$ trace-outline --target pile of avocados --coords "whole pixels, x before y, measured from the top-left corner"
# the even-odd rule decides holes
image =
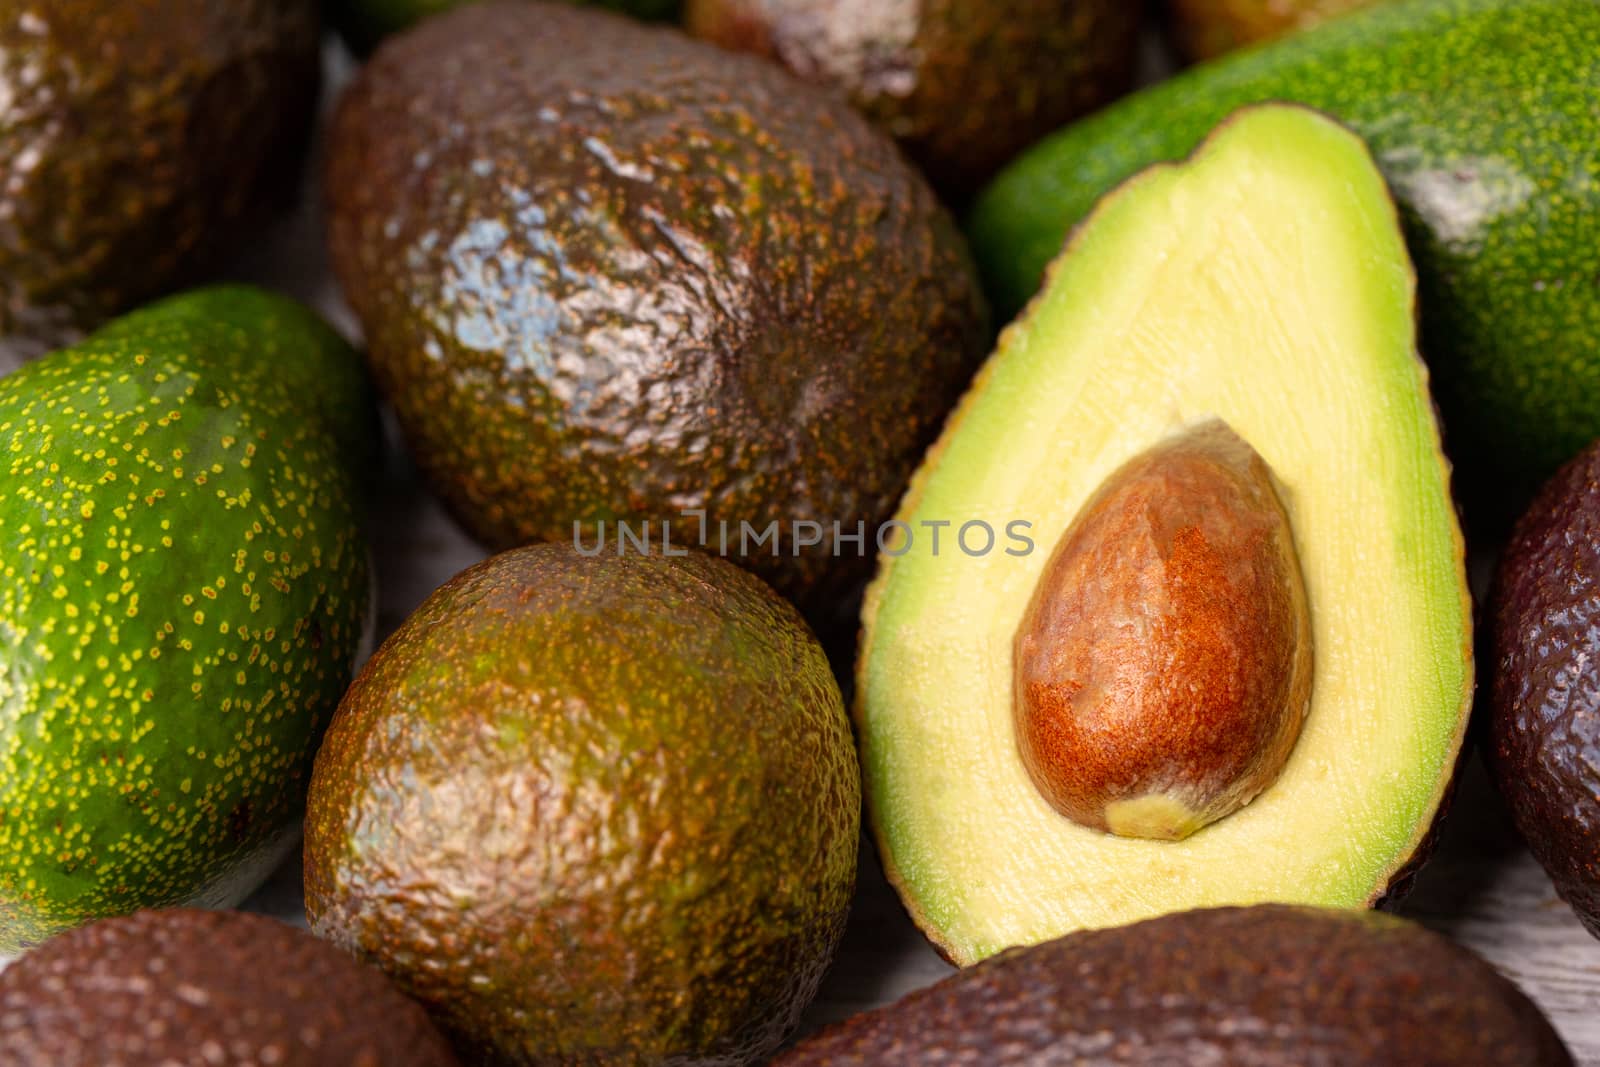
[[[0,955],[0,1066],[172,1065],[941,1064],[1569,1065],[1573,1056],[1534,1000],[1468,949],[1393,912],[1436,846],[1464,765],[1479,755],[1519,834],[1588,931],[1600,926],[1600,110],[1600,6],[1592,0],[1171,0],[1167,3],[901,0],[24,0],[0,24],[0,354]],[[904,999],[806,1034],[858,897],[862,848],[872,851],[910,920],[958,973]],[[434,495],[484,555],[379,632],[377,575],[428,561],[375,558],[390,494]],[[306,176],[350,328],[239,276],[240,255],[287,219]],[[240,909],[274,871],[303,891],[305,929]],[[1134,91],[1153,52],[1181,72]]]

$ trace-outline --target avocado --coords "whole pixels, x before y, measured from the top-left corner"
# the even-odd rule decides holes
[[[1166,0],[1167,29],[1179,53],[1189,60],[1209,59],[1238,48],[1298,32],[1334,17],[1372,5],[1381,0]]]
[[[1361,907],[1400,891],[1424,854],[1459,758],[1472,692],[1472,645],[1463,546],[1414,332],[1414,280],[1392,201],[1362,141],[1330,120],[1297,106],[1263,106],[1238,112],[1186,164],[1154,166],[1102,201],[1052,267],[1046,289],[1007,331],[925,462],[897,516],[909,537],[884,556],[863,608],[856,713],[869,810],[885,870],[917,924],[952,961],[965,965],[1008,947],[1187,908],[1272,901]],[[1004,541],[976,530],[960,545],[932,542],[940,522],[1007,530]]]
[[[1111,187],[1148,164],[1184,156],[1225,115],[1248,102],[1291,100],[1330,112],[1367,139],[1400,206],[1421,287],[1423,350],[1431,359],[1453,456],[1467,474],[1463,488],[1484,516],[1522,503],[1548,474],[1600,433],[1600,295],[1594,253],[1600,234],[1600,113],[1593,105],[1600,68],[1600,5],[1588,0],[1417,0],[1372,8],[1186,72],[1045,140],[1014,163],[981,195],[969,221],[975,251],[999,309],[1012,313],[1032,294],[1070,227]]]
[[[345,697],[316,761],[306,823],[305,890],[311,929],[383,968],[469,1050],[501,1064],[588,1063],[740,1064],[758,1061],[778,1047],[814,994],[841,935],[854,887],[859,825],[859,774],[842,699],[822,650],[794,609],[746,571],[707,555],[582,555],[570,544],[542,544],[506,552],[462,573],[433,594],[380,649]]]
[[[55,937],[0,973],[0,1059],[8,1067],[135,1067],[160,1064],[252,1064],[300,1067],[455,1067],[457,1060],[424,1011],[393,988],[379,973],[310,935],[262,915],[172,908],[103,920]]]
[[[427,18],[478,0],[326,0],[330,18],[354,54],[367,57],[385,37],[404,30]],[[664,20],[677,18],[682,0],[566,0],[566,2],[608,8],[640,19]]]
[[[804,79],[843,91],[858,109],[895,137],[952,203],[964,200],[1016,154],[1043,135],[1123,94],[1132,86],[1142,5],[1116,0],[937,0],[909,5],[898,0],[853,0],[847,3],[806,0],[686,0],[685,24],[691,33],[728,48],[755,53],[776,61]]]
[[[1190,911],[1108,930],[1077,933],[1033,947],[1013,949],[887,1007],[856,1016],[815,1036],[778,1060],[776,1067],[873,1065],[899,1063],[930,1065],[1114,1064],[1119,1065],[1225,1064],[1252,1067],[1286,1064],[1316,1067],[1564,1067],[1574,1062],[1549,1022],[1520,990],[1477,955],[1418,925],[1385,914],[1264,904]]]
[[[1486,760],[1523,838],[1589,931],[1600,938],[1600,771],[1593,754],[1600,746],[1600,696],[1594,684],[1600,614],[1594,583],[1600,571],[1600,445],[1597,441],[1570,462],[1545,486],[1516,526],[1500,560],[1487,611],[1491,671]]]
[[[318,0],[178,0],[109,4],[101,0],[18,0],[0,22],[0,156],[4,161],[0,209],[0,358],[11,364],[72,340],[118,313],[194,279],[220,254],[237,245],[267,204],[285,201],[298,186],[298,164],[311,131],[320,74]]]
[[[0,951],[11,952],[90,919],[183,902],[225,905],[240,901],[295,843],[317,741],[349,680],[368,609],[368,564],[356,508],[358,472],[347,467],[357,429],[368,426],[359,357],[315,315],[286,299],[241,286],[185,294],[124,317],[83,341],[0,379],[0,642]]]
[[[326,181],[334,266],[369,341],[369,359],[423,473],[470,532],[493,549],[539,540],[581,541],[613,553],[627,533],[655,547],[699,547],[740,560],[817,617],[855,590],[870,571],[875,525],[889,516],[919,458],[981,358],[989,331],[977,281],[958,228],[893,144],[845,105],[768,64],[596,10],[525,2],[476,4],[435,19],[380,50],[341,102],[332,128]]]

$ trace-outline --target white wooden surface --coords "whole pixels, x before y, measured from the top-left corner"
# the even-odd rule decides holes
[[[1438,852],[1401,911],[1470,945],[1518,982],[1550,1014],[1580,1063],[1600,1067],[1600,948],[1554,893],[1546,876],[1516,839],[1504,810],[1475,759],[1467,770]],[[848,932],[837,961],[807,1019],[807,1029],[889,1001],[947,975],[952,970],[925,944],[882,879],[870,846],[864,843],[860,887]],[[387,634],[441,582],[483,556],[417,484],[397,448],[392,447],[384,494],[372,529],[381,590],[380,633]],[[297,216],[244,257],[232,273],[242,279],[261,281],[310,301],[354,335],[353,323],[327,276],[315,195],[308,195]],[[278,872],[248,906],[292,920],[303,921],[297,860]],[[344,61],[330,50],[330,69],[335,87],[345,76]]]

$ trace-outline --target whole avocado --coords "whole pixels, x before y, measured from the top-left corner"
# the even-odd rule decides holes
[[[1600,448],[1597,442],[1571,461],[1546,485],[1516,526],[1500,561],[1489,604],[1492,680],[1486,761],[1525,841],[1589,931],[1600,938],[1600,770],[1593,757],[1600,744],[1600,697],[1595,668],[1600,652]]]
[[[0,20],[0,301],[0,357],[11,364],[73,339],[111,316],[189,281],[239,239],[265,203],[285,199],[298,185],[298,162],[311,129],[320,75],[318,0],[13,0]]]
[[[595,10],[524,1],[472,5],[432,20],[380,49],[342,101],[332,128],[326,182],[334,266],[368,337],[370,362],[424,474],[473,535],[496,549],[536,540],[594,540],[623,521],[652,540],[728,552],[807,608],[832,605],[869,570],[876,522],[890,515],[908,476],[983,353],[988,327],[975,275],[958,229],[892,143],[843,103],[764,62]]]
[[[464,572],[437,591],[378,651],[345,697],[317,760],[306,822],[305,889],[311,929],[383,968],[467,1047],[497,1064],[596,1063],[742,1064],[773,1052],[815,993],[842,932],[854,885],[860,808],[859,773],[842,699],[821,648],[794,609],[749,573],[705,554],[584,557],[568,544],[513,549]]]
[[[1141,5],[1120,0],[933,0],[913,5],[891,0],[687,0],[684,22],[692,33],[722,46],[767,56],[807,80],[844,90],[855,106],[893,136],[952,201],[962,200],[1033,140],[1125,93],[1133,82]]]
[[[0,973],[0,1063],[8,1067],[135,1067],[159,1064],[246,1064],[297,1067],[455,1067],[457,1060],[424,1011],[395,990],[380,974],[304,932],[267,917],[243,913],[169,909],[104,920],[58,935]]]
[[[326,0],[331,19],[353,51],[360,56],[368,55],[384,37],[406,29],[424,19],[478,0]],[[677,17],[682,0],[566,0],[572,3],[587,4],[610,9],[641,19],[665,20]]]
[[[289,300],[244,287],[223,287],[182,295],[120,319],[84,341],[0,379],[0,621],[0,951],[13,951],[93,918],[184,902],[228,904],[239,902],[295,842],[316,744],[351,674],[369,603],[367,557],[358,520],[355,457],[371,454],[360,360],[330,328]]]
[[[1473,953],[1412,922],[1379,913],[1274,905],[1183,912],[1116,928],[1074,934],[1033,947],[1012,949],[889,1006],[854,1017],[811,1038],[777,1061],[777,1067],[842,1066],[906,1063],[943,1067],[1222,1064],[1238,1067],[1569,1067],[1573,1061],[1546,1017],[1519,989]]]
[[[1422,338],[1464,495],[1492,519],[1509,504],[1519,508],[1546,476],[1600,433],[1600,295],[1594,250],[1600,241],[1600,112],[1593,106],[1600,70],[1600,5],[1590,0],[1411,0],[1362,10],[1277,41],[1202,65],[1125,99],[1041,142],[1004,171],[979,198],[968,226],[992,296],[1004,312],[1016,311],[1033,293],[1068,231],[1106,191],[1146,165],[1185,157],[1216,123],[1240,106],[1272,99],[1297,102],[1328,112],[1367,140],[1401,209],[1419,280]]]

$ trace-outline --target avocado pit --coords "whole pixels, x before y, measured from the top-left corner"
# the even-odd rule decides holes
[[[1013,710],[1021,757],[1040,793],[1062,814],[1086,826],[1122,836],[1179,840],[1247,804],[1277,778],[1301,731],[1312,688],[1312,645],[1307,597],[1288,518],[1264,459],[1223,421],[1212,419],[1154,446],[1119,468],[1087,502],[1049,559],[1015,637]]]

